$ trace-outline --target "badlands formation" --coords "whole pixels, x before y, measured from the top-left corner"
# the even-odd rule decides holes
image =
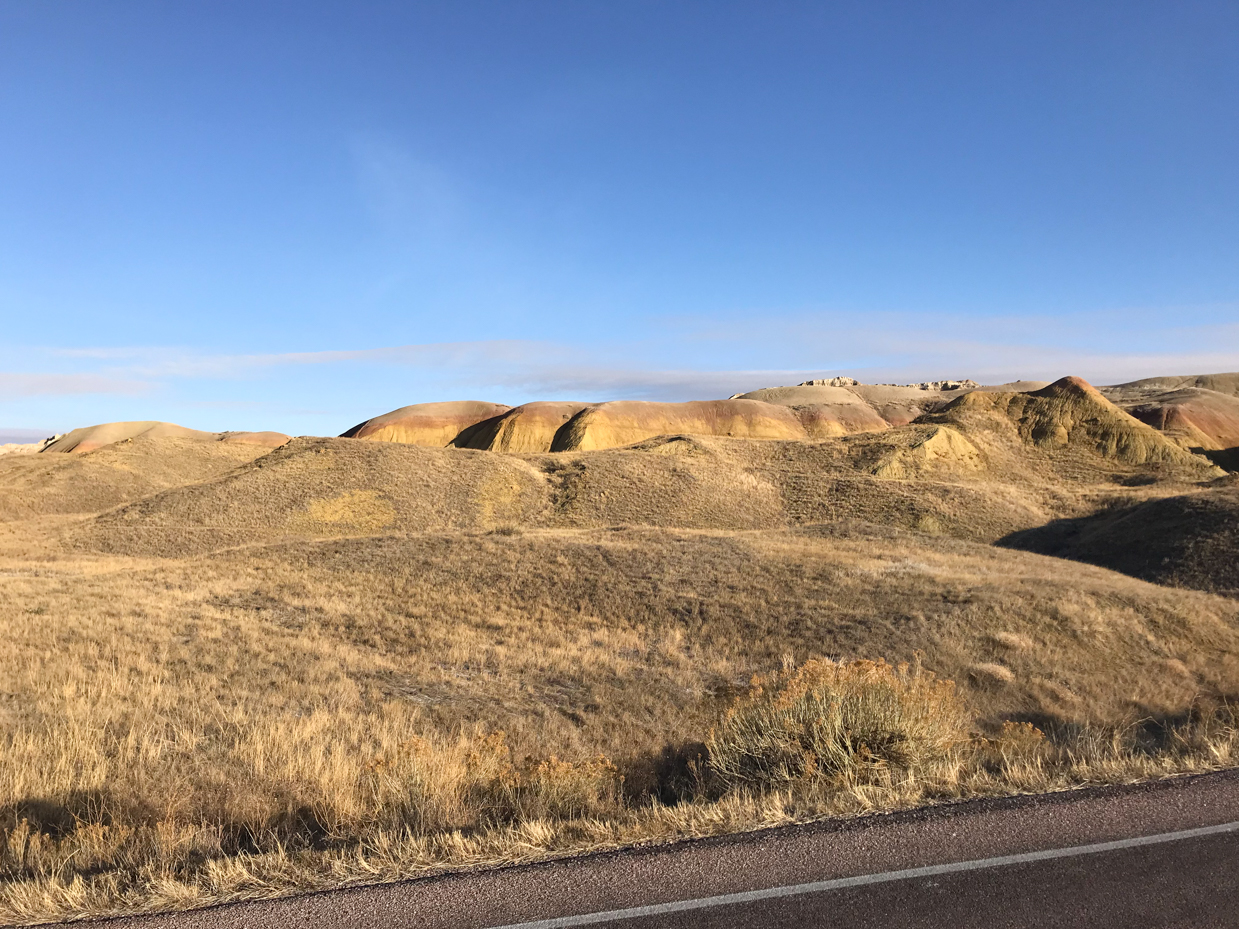
[[[758,439],[802,440],[877,431],[910,423],[921,414],[946,406],[952,399],[978,386],[973,382],[939,382],[899,387],[891,385],[863,385],[849,378],[836,378],[787,387],[763,389],[721,400],[674,403],[620,401],[592,404],[580,402],[537,402],[513,408],[482,402],[431,403],[404,407],[362,423],[344,433],[344,437],[399,441],[411,444],[519,452],[583,451],[625,446],[661,435],[679,434]]]
[[[681,813],[727,829],[988,792],[1060,789],[1093,780],[1151,777],[1235,764],[1234,717],[1209,714],[1239,704],[1239,405],[1235,375],[1164,378],[1097,389],[1077,378],[987,387],[964,381],[895,386],[832,379],[689,403],[445,403],[401,407],[334,437],[200,432],[165,423],[127,422],[84,428],[0,456],[0,773],[0,922],[205,903],[233,893],[315,887],[492,860],[451,855],[511,834],[513,857],[668,836]],[[706,792],[692,766],[734,700],[754,697],[751,681],[824,659],[910,662],[951,681],[968,717],[960,740],[984,752],[1019,750],[1009,778],[993,754],[978,755],[973,780],[883,778],[754,808]],[[660,808],[655,832],[573,832],[633,822],[686,793],[691,802]]]
[[[676,403],[620,401],[592,404],[581,402],[536,402],[513,408],[486,402],[421,403],[392,411],[355,426],[343,436],[433,447],[452,447],[513,452],[583,451],[625,446],[661,435],[681,434],[741,438],[796,440],[817,439],[888,430],[910,424],[920,416],[940,412],[965,395],[1029,394],[1049,386],[1047,382],[1021,382],[985,388],[972,381],[942,381],[911,385],[867,385],[842,377],[806,382],[796,386],[759,389],[723,400]],[[1100,389],[1100,395],[1134,417],[1158,430],[1184,449],[1213,453],[1223,458],[1239,445],[1239,374],[1155,378]]]
[[[204,433],[165,423],[129,422],[82,428],[0,458],[0,521],[55,514],[95,514],[72,532],[75,546],[118,554],[193,554],[256,541],[392,532],[639,526],[726,531],[763,530],[851,520],[931,535],[1013,547],[1105,565],[1155,582],[1233,593],[1233,519],[1239,512],[1232,471],[1239,470],[1239,374],[1155,378],[1097,389],[1078,378],[983,387],[970,380],[867,386],[845,377],[758,390],[721,400],[686,402],[535,402],[516,407],[473,401],[409,405],[360,423],[338,438],[291,438],[279,433]]]

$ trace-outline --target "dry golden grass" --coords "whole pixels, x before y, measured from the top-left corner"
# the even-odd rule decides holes
[[[519,456],[336,440],[297,440],[274,452],[153,440],[87,453],[65,464],[34,459],[3,473],[0,543],[0,914],[9,921],[164,907],[404,876],[435,868],[502,861],[987,794],[1204,770],[1234,762],[1234,723],[1225,702],[1239,692],[1239,601],[1156,586],[1108,571],[983,544],[1015,529],[1088,512],[1112,497],[1134,502],[1182,493],[1194,474],[1108,461],[1086,447],[1028,448],[1010,427],[956,420],[822,442],[792,443],[670,437],[605,452]]]
[[[219,441],[212,437],[206,439],[138,437],[82,455],[60,454],[13,454],[0,457],[0,522],[40,517],[52,514],[94,514],[165,489],[215,478],[270,451],[266,447]]]

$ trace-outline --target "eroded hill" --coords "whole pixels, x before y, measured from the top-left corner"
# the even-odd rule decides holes
[[[505,454],[393,442],[301,438],[210,480],[174,487],[101,516],[81,533],[82,543],[112,551],[197,551],[257,539],[453,529],[483,531],[503,527],[594,527],[628,525],[721,529],[776,528],[842,518],[988,542],[1059,518],[1079,516],[1144,487],[1182,488],[1220,476],[1219,469],[1116,408],[1088,385],[1070,378],[1033,393],[973,391],[909,425],[827,439],[733,438],[687,434],[659,436],[620,447],[546,454]],[[551,420],[583,421],[562,409],[546,411]]]

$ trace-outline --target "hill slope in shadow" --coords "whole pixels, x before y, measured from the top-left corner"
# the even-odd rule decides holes
[[[1201,590],[1239,598],[1239,486],[1229,482],[1216,488],[1115,507],[1089,516],[1053,521],[1047,525],[1014,533],[1000,541],[1005,546],[1091,563],[1163,585]]]

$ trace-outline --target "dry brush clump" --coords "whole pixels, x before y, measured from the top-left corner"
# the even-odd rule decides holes
[[[869,661],[845,663],[817,660],[769,680],[756,679],[751,693],[731,707],[706,741],[711,772],[727,787],[770,789],[817,777],[863,782],[897,776],[914,777],[956,755],[960,745],[968,742],[972,720],[952,682],[940,680],[918,666]]]

